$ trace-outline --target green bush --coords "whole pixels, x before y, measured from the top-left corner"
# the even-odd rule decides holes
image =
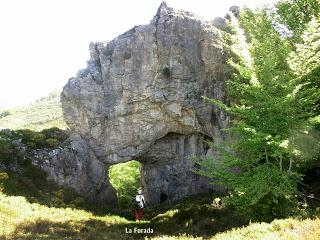
[[[272,166],[262,165],[254,168],[252,171],[245,174],[239,174],[239,178],[237,182],[234,183],[234,191],[226,198],[224,200],[226,204],[234,207],[239,214],[245,216],[250,219],[256,221],[270,221],[276,218],[281,218],[293,215],[298,208],[298,201],[297,196],[298,194],[297,185],[301,177],[297,174],[290,175],[286,171],[282,171],[278,168]]]
[[[0,139],[0,161],[6,164],[8,164],[14,160],[13,157],[12,159],[14,153],[14,149],[12,145],[8,141]]]
[[[36,144],[37,148],[41,148],[46,146],[46,136],[43,134],[39,133],[35,133],[32,139],[32,141]]]
[[[39,135],[40,134],[36,132],[29,129],[20,129],[22,130],[17,130],[16,132],[20,137],[22,139],[22,143],[26,144],[30,149],[35,149],[39,147],[38,145],[39,143],[42,147],[45,140],[45,136],[43,134]]]
[[[171,68],[165,67],[162,69],[162,73],[167,79],[171,78],[172,74],[171,70],[169,69]]]
[[[21,138],[23,143],[29,142],[32,141],[36,133],[35,131],[28,129],[19,129],[21,130],[17,130],[16,133],[20,135]]]
[[[36,149],[37,147],[36,143],[32,142],[28,142],[24,143],[26,144],[28,148],[32,149]]]
[[[60,142],[61,142],[67,139],[68,136],[65,130],[60,129],[56,127],[52,127],[54,128],[50,128],[42,130],[40,133],[44,134],[48,140],[49,139],[52,138],[52,139],[56,139]]]
[[[32,149],[47,148],[53,148],[57,147],[60,143],[66,140],[68,136],[66,132],[56,127],[52,127],[54,128],[45,129],[40,132],[33,131],[29,129],[16,130],[16,134],[22,139],[22,142],[28,146],[28,148]]]
[[[58,140],[53,138],[48,138],[50,139],[46,139],[46,145],[51,148],[54,148],[58,146],[59,145],[59,141]]]
[[[16,162],[23,162],[25,158],[23,153],[19,151],[15,145],[13,144],[12,143],[10,139],[0,139],[0,162],[1,162],[7,165],[8,164]]]

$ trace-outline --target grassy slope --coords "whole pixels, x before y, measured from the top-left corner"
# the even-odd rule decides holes
[[[26,128],[39,131],[46,128],[57,127],[64,129],[67,127],[63,119],[61,104],[60,99],[60,94],[57,90],[48,96],[40,99],[26,107],[16,108],[10,109],[1,113],[6,112],[5,114],[0,114],[0,125],[0,129],[8,128],[13,129],[24,129]]]
[[[308,219],[300,220],[288,218],[288,219],[275,220],[270,223],[254,223],[242,228],[235,228],[226,232],[217,234],[209,238],[211,240],[255,240],[253,239],[274,240],[282,239],[289,240],[316,240],[320,239],[320,218],[312,219]],[[154,240],[175,240],[204,239],[201,237],[197,238],[193,238],[189,236],[185,235],[173,237],[169,236],[164,236],[152,238]]]
[[[99,216],[87,211],[68,208],[59,208],[49,207],[35,203],[31,204],[24,197],[20,197],[0,195],[0,239],[94,239],[110,239],[114,240],[121,239],[142,239],[146,236],[143,234],[125,234],[125,228],[146,228],[150,227],[154,229],[154,234],[146,235],[151,239],[156,239],[160,240],[169,239],[221,239],[219,240],[231,239],[320,239],[320,219],[310,219],[300,220],[290,219],[276,220],[271,223],[254,223],[242,228],[237,228],[221,233],[214,235],[218,230],[231,229],[232,216],[225,209],[209,206],[205,201],[201,204],[199,201],[197,206],[190,201],[170,207],[173,209],[167,211],[162,208],[163,214],[159,209],[148,213],[149,220],[143,221],[137,223],[115,215],[107,215]],[[187,216],[185,210],[189,208],[192,213]],[[225,222],[219,223],[219,220],[224,221],[228,220],[229,224]],[[201,218],[200,222],[194,223]]]

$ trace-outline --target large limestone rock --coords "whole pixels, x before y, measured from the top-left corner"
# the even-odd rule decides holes
[[[228,123],[227,117],[211,105],[203,101],[202,96],[206,96],[224,100],[225,96],[224,85],[230,74],[230,68],[226,62],[228,55],[222,40],[222,31],[215,27],[213,22],[206,22],[187,12],[173,10],[163,2],[149,25],[137,26],[109,42],[90,43],[90,58],[86,69],[80,71],[76,77],[69,79],[61,95],[62,105],[65,119],[73,135],[71,142],[77,153],[72,160],[60,159],[80,167],[73,168],[77,173],[71,174],[72,180],[61,180],[61,184],[76,188],[79,192],[93,199],[112,204],[115,198],[115,194],[108,180],[107,170],[110,165],[135,159],[142,163],[141,175],[144,194],[151,205],[159,203],[162,198],[171,201],[212,189],[205,178],[195,175],[192,171],[194,164],[191,157],[209,154],[204,140],[210,138],[218,140],[223,137],[220,130]],[[57,178],[56,170],[53,174]]]

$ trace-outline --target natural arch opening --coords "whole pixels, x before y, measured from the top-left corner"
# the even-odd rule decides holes
[[[124,208],[132,208],[132,200],[136,194],[140,186],[140,175],[141,163],[134,160],[132,160],[124,163],[120,163],[112,165],[109,169],[109,176],[110,182],[116,191],[117,196],[119,205],[119,207]]]

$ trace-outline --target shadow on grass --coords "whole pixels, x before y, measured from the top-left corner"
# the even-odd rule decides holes
[[[175,205],[176,208],[160,213],[162,211],[152,212],[156,210],[149,209],[150,212],[145,215],[151,220],[138,222],[129,221],[126,223],[112,222],[112,216],[109,218],[94,219],[83,221],[74,221],[58,222],[41,219],[37,219],[33,221],[24,222],[17,226],[14,232],[9,239],[19,239],[23,240],[40,239],[85,239],[110,239],[114,240],[121,239],[143,239],[146,237],[153,237],[166,235],[177,236],[185,234],[191,237],[202,237],[205,239],[209,238],[217,233],[229,230],[235,227],[239,227],[248,224],[243,220],[234,216],[233,210],[222,208],[214,208],[209,204],[205,204],[198,205],[195,203],[186,202],[179,205]],[[126,233],[130,228],[133,232],[135,228],[142,229],[153,228],[153,234],[134,233],[130,234]]]
[[[83,240],[108,239],[126,239],[125,232],[125,228],[121,229],[123,226],[115,224],[111,225],[101,220],[76,221],[56,222],[45,220],[39,219],[33,222],[25,222],[18,225],[13,233],[7,238],[10,239],[33,240],[36,239],[42,240],[43,239],[73,239],[71,240],[79,239]]]
[[[148,237],[162,236],[163,235],[177,236],[181,234],[186,234],[191,237],[202,236],[205,238],[214,234],[211,230],[206,234],[192,233],[192,227],[179,229],[179,226],[172,226],[172,223],[168,224],[153,222],[145,222],[122,224],[108,224],[107,222],[100,220],[78,221],[56,222],[39,219],[33,222],[25,222],[18,225],[13,233],[6,239],[32,240],[37,239],[41,240],[50,239],[54,240],[59,239],[99,240],[104,239],[110,239],[114,240],[121,239],[143,239],[147,236]],[[150,228],[153,229],[153,233],[131,233],[133,234],[126,233],[130,228],[133,232],[135,228],[142,229],[146,229]]]

